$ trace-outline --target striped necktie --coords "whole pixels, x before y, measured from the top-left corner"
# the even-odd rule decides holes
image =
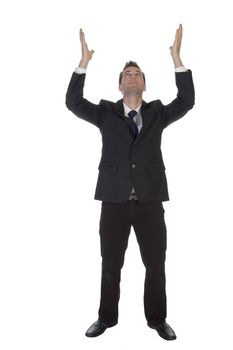
[[[128,114],[129,117],[132,122],[131,123],[131,127],[133,134],[134,138],[136,138],[138,134],[138,128],[136,122],[135,124],[134,118],[137,113],[137,111],[133,110],[131,110]]]

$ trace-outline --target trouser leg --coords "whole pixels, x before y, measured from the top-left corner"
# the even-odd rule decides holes
[[[100,222],[100,237],[101,245],[102,267],[101,290],[101,297],[99,311],[99,318],[109,325],[116,324],[118,319],[118,305],[120,294],[120,285],[121,269],[124,263],[124,257],[127,247],[131,224],[130,211],[130,204],[129,202],[121,204],[103,202],[102,206]]]
[[[166,228],[164,218],[164,211],[162,203],[141,204],[136,202],[133,218],[133,224],[140,250],[143,262],[145,266],[146,270],[144,292],[144,301],[145,315],[148,322],[161,323],[166,320],[166,306],[165,273],[165,263],[167,242],[166,233]]]

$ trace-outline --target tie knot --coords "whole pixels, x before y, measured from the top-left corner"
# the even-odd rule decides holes
[[[128,114],[128,115],[132,120],[134,118],[137,113],[137,111],[133,110],[131,110]]]

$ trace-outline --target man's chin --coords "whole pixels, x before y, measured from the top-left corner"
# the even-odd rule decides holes
[[[128,89],[126,93],[129,94],[134,94],[139,95],[137,94],[142,94],[142,91],[137,88],[139,87],[134,86],[136,87],[133,86],[129,89]]]

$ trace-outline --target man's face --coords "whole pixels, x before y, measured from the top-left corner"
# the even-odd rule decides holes
[[[142,72],[139,68],[135,67],[127,67],[123,72],[122,77],[122,81],[120,85],[119,84],[119,89],[122,93],[124,95],[142,95],[143,91],[147,90],[146,89],[144,81]]]

